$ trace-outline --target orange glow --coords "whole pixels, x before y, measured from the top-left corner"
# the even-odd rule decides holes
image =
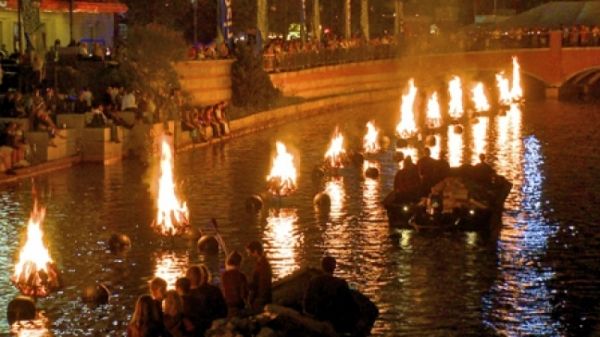
[[[367,132],[363,139],[363,148],[365,153],[375,153],[379,151],[380,147],[378,143],[378,138],[379,132],[371,121],[366,124]]]
[[[497,86],[499,90],[499,100],[500,104],[506,105],[510,104],[512,100],[511,95],[509,81],[508,79],[504,77],[503,73],[496,74],[496,76]]]
[[[276,150],[277,154],[273,160],[272,167],[270,173],[267,177],[267,181],[269,182],[269,188],[272,193],[282,196],[288,195],[296,190],[297,172],[294,163],[294,157],[288,152],[284,143],[277,141],[276,144]]]
[[[24,295],[36,297],[45,297],[51,292],[59,288],[59,279],[56,267],[51,258],[48,250],[43,241],[43,234],[41,226],[45,216],[45,208],[39,208],[36,201],[34,207],[30,216],[27,227],[26,241],[19,253],[19,257],[13,275],[11,279],[13,283]]]
[[[516,56],[513,56],[512,60],[513,62],[513,73],[511,93],[511,97],[513,101],[513,102],[518,101],[523,98],[523,92],[521,86],[520,69],[520,65]]]
[[[440,159],[441,149],[441,136],[438,134],[437,134],[433,136],[435,140],[435,145],[428,148],[430,148],[431,157],[435,159]]]
[[[463,160],[463,134],[459,134],[455,132],[454,128],[448,128],[448,160],[451,167],[457,167],[461,165]]]
[[[472,125],[472,137],[473,141],[472,154],[472,164],[475,164],[479,163],[479,154],[486,154],[487,140],[487,136],[489,121],[488,117],[479,117],[478,122]]]
[[[189,226],[189,211],[185,202],[181,202],[177,196],[175,190],[175,185],[173,173],[173,159],[171,147],[166,138],[163,138],[161,146],[162,152],[161,156],[159,186],[157,202],[157,212],[155,224],[155,228],[163,235],[172,235],[181,234],[185,232]]]
[[[184,276],[189,264],[189,259],[187,254],[181,254],[179,255],[173,252],[160,252],[156,257],[156,262],[154,276],[159,277],[165,280],[167,284],[168,289],[174,289],[177,278]]]
[[[415,121],[414,104],[417,92],[417,89],[414,84],[414,80],[410,79],[408,83],[408,93],[402,96],[401,109],[401,119],[396,128],[397,135],[403,139],[407,139],[413,137],[417,132],[416,122]]]
[[[442,124],[442,120],[441,111],[436,91],[434,92],[428,101],[427,106],[426,122],[426,126],[431,129],[439,128]]]
[[[284,277],[292,273],[297,267],[297,249],[302,243],[302,237],[295,235],[294,227],[298,220],[298,216],[296,214],[296,210],[292,209],[281,209],[278,211],[271,210],[267,219],[267,226],[265,232],[267,236],[266,240],[269,244],[267,250],[273,269],[276,280]]]
[[[343,167],[343,159],[345,153],[344,146],[344,139],[343,135],[339,131],[337,127],[335,128],[334,134],[329,147],[325,154],[325,158],[329,163],[332,168],[339,168]]]
[[[488,100],[485,94],[483,83],[480,82],[476,84],[476,85],[472,91],[472,99],[475,107],[475,111],[480,112],[487,111],[491,108],[490,107]]]
[[[455,75],[449,83],[449,92],[450,96],[449,109],[449,114],[451,118],[458,119],[462,117],[464,112],[463,103],[462,98],[463,100],[463,92],[460,78]]]

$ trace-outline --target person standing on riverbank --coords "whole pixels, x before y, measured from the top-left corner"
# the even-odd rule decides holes
[[[265,305],[272,302],[272,271],[270,263],[264,254],[263,244],[258,241],[251,241],[246,247],[248,255],[256,259],[256,263],[249,286],[249,302],[252,310],[256,312],[262,312]]]

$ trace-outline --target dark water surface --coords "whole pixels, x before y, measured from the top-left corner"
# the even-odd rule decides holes
[[[264,239],[277,279],[302,266],[316,266],[325,252],[338,258],[339,273],[378,304],[381,314],[373,332],[380,336],[479,336],[483,335],[532,336],[587,336],[594,329],[599,318],[600,220],[600,176],[596,170],[600,165],[600,107],[589,105],[572,105],[556,102],[530,103],[501,117],[492,117],[465,128],[463,135],[444,133],[433,152],[448,151],[451,163],[472,162],[478,153],[485,151],[498,170],[514,182],[498,236],[459,232],[428,234],[390,229],[380,201],[391,189],[396,168],[391,149],[372,160],[384,173],[378,180],[363,179],[360,169],[349,168],[338,179],[311,180],[312,168],[321,161],[334,127],[338,124],[352,146],[360,144],[366,121],[372,119],[390,135],[399,116],[398,105],[363,106],[316,117],[179,155],[176,160],[176,175],[181,193],[188,202],[193,226],[205,227],[211,217],[216,217],[228,246],[240,250],[252,239]],[[192,239],[163,240],[150,228],[155,208],[150,190],[152,171],[129,160],[109,167],[85,165],[35,178],[39,199],[48,209],[43,227],[50,252],[63,273],[65,288],[38,303],[48,318],[36,329],[21,332],[21,336],[122,336],[137,297],[146,291],[146,282],[156,274],[172,282],[191,263],[206,262],[215,273],[223,262],[198,255]],[[31,180],[1,187],[0,195],[0,334],[10,331],[4,320],[7,303],[18,294],[9,281],[21,235],[32,207]],[[296,194],[282,201],[280,208],[274,203],[255,218],[246,214],[244,204],[245,197],[263,191],[276,139],[284,141],[299,160],[299,188]],[[82,288],[103,281],[115,292],[109,305],[96,308],[83,304],[79,299]],[[130,235],[134,245],[128,256],[117,257],[107,251],[106,239],[115,231]],[[312,196],[325,188],[333,196],[331,214],[322,216],[312,208]],[[243,264],[246,270],[252,266],[249,260]]]

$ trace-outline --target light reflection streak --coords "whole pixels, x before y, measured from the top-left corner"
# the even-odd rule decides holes
[[[449,127],[448,130],[448,157],[449,163],[451,167],[457,167],[461,165],[463,160],[463,137],[462,139],[464,133],[460,134],[456,133],[453,127]]]
[[[363,200],[364,208],[366,212],[370,218],[379,219],[383,218],[384,210],[380,206],[381,199],[380,192],[380,181],[377,179],[373,179],[365,178],[363,186]],[[381,163],[374,161],[365,161],[363,167],[372,167],[376,168],[381,171]]]
[[[435,140],[435,145],[428,148],[430,148],[431,157],[435,159],[439,159],[441,151],[441,135],[437,134],[435,135],[433,135],[433,136]]]
[[[42,337],[51,336],[51,335],[48,329],[48,325],[49,323],[43,312],[39,312],[35,320],[25,321],[18,321],[14,323],[10,326],[10,330],[11,336],[18,337]]]
[[[183,253],[171,251],[172,252],[160,252],[156,254],[156,258],[154,276],[164,279],[167,283],[168,289],[174,289],[177,278],[184,276],[189,264],[189,260],[188,256],[185,252]]]
[[[301,235],[295,229],[298,221],[298,217],[295,209],[279,209],[278,211],[271,210],[267,219],[267,225],[265,230],[266,238],[268,245],[267,251],[272,265],[275,279],[280,279],[292,273],[299,264],[297,254],[298,247],[301,246],[303,240]]]
[[[509,123],[508,116],[498,116],[496,120],[497,126],[497,138],[496,142],[497,162],[497,172],[501,175],[505,176],[510,181],[512,181],[513,176],[511,167],[512,168],[506,147],[509,138],[509,134],[508,127]]]
[[[515,181],[516,198],[519,202],[517,207],[518,215],[505,215],[503,219],[504,226],[500,234],[498,253],[500,269],[500,276],[491,291],[491,298],[483,301],[489,306],[493,320],[488,323],[504,336],[560,336],[561,324],[552,317],[553,307],[550,301],[552,295],[547,286],[547,282],[554,277],[554,272],[551,268],[539,266],[535,261],[546,254],[548,239],[556,233],[556,229],[544,218],[542,206],[542,185],[544,178],[542,168],[543,160],[540,143],[534,136],[530,136],[519,145],[513,144],[521,140],[512,139],[508,146],[512,152],[519,152],[509,156],[510,161],[523,158],[522,169],[523,177]],[[519,128],[512,128],[512,138],[520,134],[520,112],[519,116],[509,115],[509,118],[518,118],[514,125],[519,125]],[[513,161],[512,165],[520,165]],[[524,154],[521,153],[524,146]]]
[[[327,182],[326,181],[325,190],[330,197],[331,201],[330,216],[331,214],[332,219],[339,219],[343,214],[342,210],[343,210],[345,194],[343,183],[343,177],[339,177],[337,178],[333,178]]]
[[[473,141],[472,154],[472,158],[471,163],[476,165],[479,161],[479,155],[487,153],[487,136],[489,121],[488,117],[478,117],[478,122],[472,125],[472,137]]]

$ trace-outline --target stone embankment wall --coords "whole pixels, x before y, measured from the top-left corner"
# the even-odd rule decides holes
[[[285,96],[296,96],[306,98],[310,98],[330,96],[360,92],[385,89],[398,87],[399,81],[403,80],[401,73],[401,63],[397,60],[380,60],[375,61],[328,66],[292,72],[276,73],[270,74],[271,79],[275,86],[280,89]]]
[[[190,94],[193,104],[202,106],[207,105],[214,104],[221,101],[231,101],[231,65],[234,60],[213,60],[211,61],[189,61],[177,63],[175,66],[183,90]]]

